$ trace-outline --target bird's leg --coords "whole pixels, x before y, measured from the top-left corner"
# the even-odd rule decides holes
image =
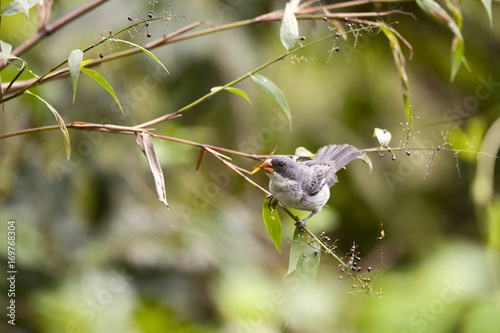
[[[270,195],[266,198],[270,198],[269,202],[268,203],[268,207],[270,211],[274,210],[275,209],[271,207],[275,207],[277,203],[277,199],[272,195]]]
[[[310,215],[304,219],[299,221],[294,224],[300,229],[298,230],[303,230],[307,221],[319,211],[312,211]]]

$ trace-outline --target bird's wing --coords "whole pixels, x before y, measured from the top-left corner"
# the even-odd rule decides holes
[[[316,160],[318,163],[325,162],[329,162],[333,167],[335,173],[346,165],[353,160],[360,156],[365,154],[351,145],[344,144],[342,145],[331,145],[320,148],[317,153]]]
[[[332,166],[327,164],[319,163],[312,163],[307,166],[310,168],[310,174],[309,181],[303,182],[303,190],[310,195],[313,196],[320,192],[323,187],[324,187],[326,183],[330,187],[329,182],[332,175],[336,178],[336,175],[334,174]]]

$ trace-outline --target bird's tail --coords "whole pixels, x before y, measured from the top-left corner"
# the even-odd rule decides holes
[[[317,162],[327,162],[333,165],[335,173],[346,165],[353,160],[364,154],[364,152],[360,151],[356,148],[352,146],[347,144],[341,145],[330,145],[322,147],[318,150],[316,158]]]

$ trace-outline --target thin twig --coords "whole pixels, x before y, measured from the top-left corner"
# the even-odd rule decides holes
[[[12,51],[12,54],[18,56],[25,52],[41,41],[44,37],[49,35],[55,32],[74,20],[83,15],[102,4],[109,0],[94,0],[87,3],[75,10],[67,14],[51,24],[46,26],[46,27],[17,47]],[[0,68],[4,67],[0,64]]]

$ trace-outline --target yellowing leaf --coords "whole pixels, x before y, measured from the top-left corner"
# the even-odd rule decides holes
[[[168,202],[167,204],[165,185],[162,169],[155,151],[151,136],[148,132],[142,132],[140,133],[136,133],[136,142],[138,143],[139,147],[146,157],[149,166],[154,178],[155,184],[156,189],[159,200],[163,202],[169,208]]]

